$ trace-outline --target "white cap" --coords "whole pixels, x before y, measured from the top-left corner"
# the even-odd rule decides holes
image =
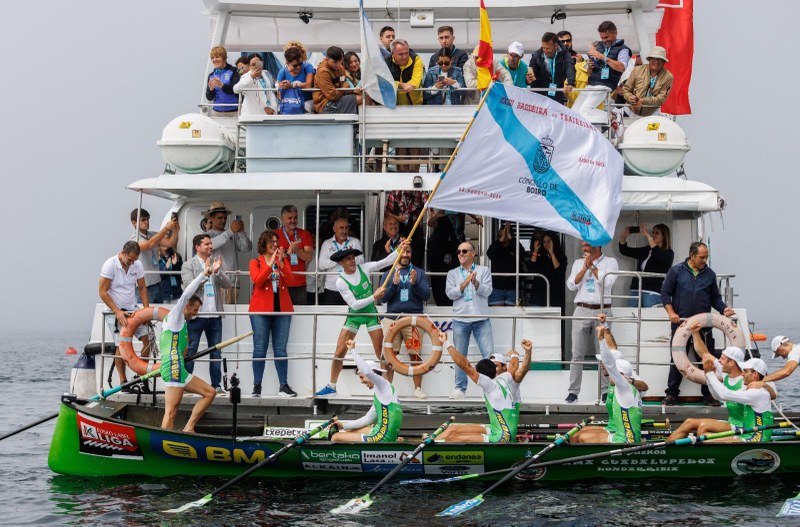
[[[504,354],[498,353],[494,353],[490,358],[492,361],[499,362],[505,365],[507,365],[510,361],[509,356]]]
[[[768,370],[767,365],[762,359],[758,358],[752,358],[746,361],[741,365],[742,369],[750,369],[755,371],[759,373],[762,377],[766,376]]]
[[[743,368],[743,364],[745,360],[745,356],[743,351],[739,348],[734,346],[728,346],[722,351],[722,355],[724,355],[738,364],[737,365],[741,368]]]
[[[617,349],[612,349],[614,350],[610,350],[612,357],[616,360],[622,359],[624,358],[622,353]],[[602,361],[602,356],[599,354],[595,354],[595,356],[598,361]]]
[[[522,43],[518,41],[514,41],[509,45],[508,50],[508,54],[515,54],[521,57],[524,56],[524,47]]]
[[[386,373],[386,370],[380,367],[380,365],[378,362],[371,360],[365,360],[365,362],[368,368],[374,371],[377,371],[382,373]]]
[[[783,335],[778,335],[772,339],[771,344],[771,348],[773,352],[773,358],[777,358],[778,356],[776,352],[779,347],[790,340],[789,338]]]
[[[616,359],[616,366],[619,372],[626,377],[633,378],[633,369],[632,364],[628,361],[624,359]]]

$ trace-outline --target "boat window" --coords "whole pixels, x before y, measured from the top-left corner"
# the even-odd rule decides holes
[[[351,236],[359,238],[363,244],[362,217],[362,205],[334,204],[320,206],[319,226],[321,235],[317,236],[316,229],[316,205],[309,205],[304,212],[305,222],[306,228],[315,238],[318,250],[323,241],[333,236],[333,232],[332,228],[334,220],[339,217],[346,217],[349,219]]]

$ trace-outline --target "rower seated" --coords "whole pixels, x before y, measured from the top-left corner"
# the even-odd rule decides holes
[[[771,411],[771,394],[767,387],[751,388],[750,383],[762,380],[767,374],[767,365],[762,359],[752,358],[742,364],[744,382],[748,388],[737,390],[730,390],[716,377],[713,363],[710,359],[703,362],[704,369],[709,387],[717,398],[722,401],[731,401],[743,405],[743,427],[749,429],[756,427],[766,427],[773,424],[773,415]],[[771,430],[760,430],[749,434],[722,438],[714,441],[727,442],[766,442],[771,440]]]
[[[641,393],[635,383],[633,368],[630,362],[615,355],[609,345],[609,341],[616,347],[613,337],[607,338],[608,328],[599,325],[596,329],[601,351],[600,356],[602,368],[613,385],[613,393],[610,385],[606,402],[609,406],[609,427],[592,426],[586,427],[571,438],[571,443],[641,443],[641,429],[642,407]]]
[[[333,426],[338,427],[341,431],[334,434],[331,439],[334,442],[393,442],[398,440],[398,434],[402,424],[403,413],[393,385],[381,375],[387,372],[375,361],[362,359],[355,349],[355,342],[349,338],[346,342],[347,349],[351,352],[357,367],[356,372],[362,383],[373,391],[373,405],[365,415],[358,420],[341,422],[335,418]]]
[[[502,355],[496,354],[489,358],[481,359],[474,368],[468,360],[450,343],[445,333],[439,332],[439,338],[455,362],[483,391],[490,422],[487,435],[487,426],[479,424],[454,424],[447,428],[440,437],[440,441],[461,442],[477,442],[500,443],[515,442],[519,418],[520,399],[519,386],[527,373],[531,360],[532,342],[524,339],[521,343],[526,355],[521,364],[518,352],[512,350],[507,353],[508,361]]]

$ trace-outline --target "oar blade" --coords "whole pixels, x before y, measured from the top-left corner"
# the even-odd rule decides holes
[[[780,511],[776,516],[778,517],[791,516],[800,516],[800,493],[798,495],[792,498],[787,499],[783,505]]]
[[[333,514],[356,514],[369,507],[373,502],[369,495],[366,495],[359,498],[355,498],[346,503],[335,508],[330,511]]]
[[[477,496],[477,497],[452,505],[437,514],[438,517],[453,516],[458,516],[465,512],[470,510],[480,505],[485,499],[481,496]]]
[[[181,513],[193,508],[197,508],[202,507],[206,504],[212,500],[212,494],[208,494],[202,498],[192,502],[186,504],[180,507],[173,509],[165,510],[161,512],[167,513],[171,513],[176,514]]]

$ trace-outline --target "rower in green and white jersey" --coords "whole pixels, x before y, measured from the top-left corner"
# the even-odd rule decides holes
[[[726,387],[716,376],[712,360],[704,360],[703,365],[709,387],[714,395],[720,400],[728,402],[735,402],[743,406],[743,428],[769,426],[773,424],[773,415],[771,411],[771,394],[766,387],[732,390]],[[743,375],[745,384],[760,381],[767,375],[767,365],[762,359],[754,358],[742,363]],[[724,438],[718,441],[735,442],[739,441],[752,442],[766,442],[771,440],[771,430],[763,430],[743,436]]]
[[[461,442],[481,442],[498,443],[515,442],[519,418],[520,399],[519,386],[527,373],[531,361],[532,345],[529,340],[523,340],[521,344],[525,352],[524,360],[520,363],[519,354],[513,350],[508,353],[509,361],[506,367],[504,357],[497,357],[497,353],[490,358],[482,359],[473,367],[468,360],[450,343],[445,333],[439,332],[439,338],[455,362],[483,391],[490,422],[488,432],[486,425],[476,424],[453,424],[438,438],[442,441]]]
[[[597,326],[597,334],[600,346],[602,366],[615,386],[613,397],[609,394],[607,402],[610,398],[609,427],[592,426],[586,427],[572,437],[571,442],[576,443],[639,443],[641,439],[641,420],[642,412],[641,395],[634,385],[633,368],[629,361],[616,358],[606,339],[607,328],[603,326]]]
[[[351,353],[357,366],[357,373],[362,383],[373,391],[373,405],[365,415],[358,420],[341,422],[336,419],[333,425],[339,427],[342,431],[335,433],[331,438],[333,442],[393,442],[397,440],[402,423],[403,412],[393,385],[382,376],[387,372],[377,362],[362,359],[355,349],[355,342],[351,339],[346,341],[347,348]]]

